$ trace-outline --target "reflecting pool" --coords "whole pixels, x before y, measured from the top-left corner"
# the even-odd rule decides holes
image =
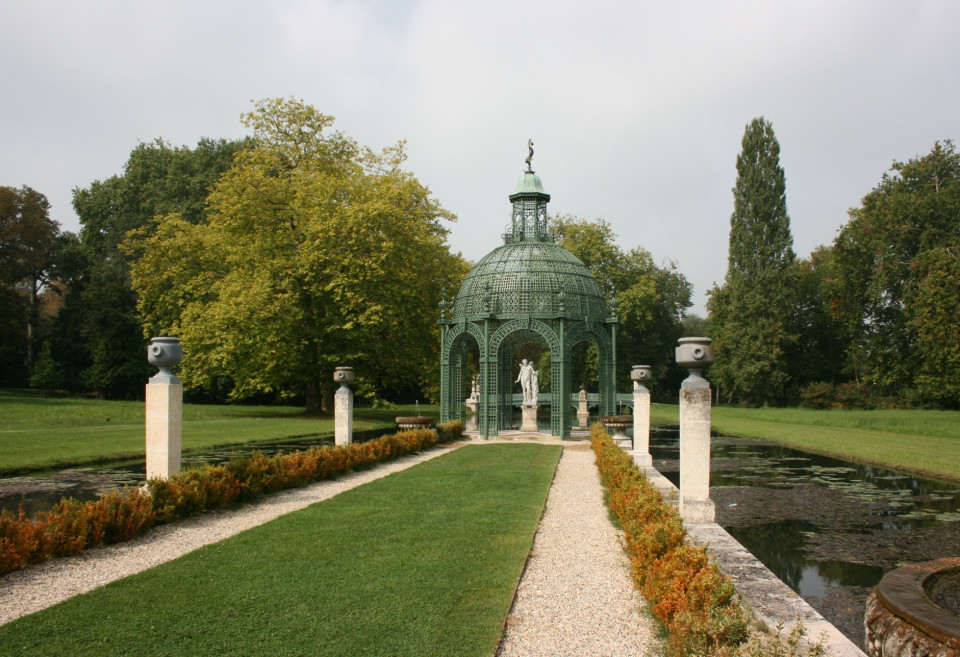
[[[863,616],[866,597],[885,572],[906,563],[960,555],[960,485],[805,452],[762,441],[714,435],[711,452],[711,496],[716,506],[717,522],[786,583],[856,643],[863,644]],[[655,467],[678,486],[679,437],[676,425],[651,430],[651,451]]]

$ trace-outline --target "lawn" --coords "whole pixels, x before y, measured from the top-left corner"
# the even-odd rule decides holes
[[[720,406],[712,409],[712,424],[714,429],[726,434],[749,438],[759,438],[818,453],[840,456],[863,462],[960,481],[960,411],[882,409],[865,411],[840,409],[818,410],[795,408],[748,408]],[[664,404],[653,404],[651,414],[654,423],[678,423],[678,406]]]
[[[157,567],[0,627],[0,653],[37,655],[308,655],[492,655],[496,647],[543,508],[561,447],[521,444],[470,446],[358,488]]]
[[[0,391],[0,475],[123,459],[143,457],[145,452],[144,403],[41,396],[23,392]],[[184,408],[183,453],[223,446],[255,442],[273,442],[293,437],[334,436],[333,416],[304,417],[300,408],[254,406],[185,404]],[[355,408],[354,431],[393,427],[394,416],[416,414],[412,405],[390,410]],[[421,406],[423,415],[436,415],[437,407]]]

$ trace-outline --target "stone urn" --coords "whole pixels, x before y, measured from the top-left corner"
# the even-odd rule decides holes
[[[344,388],[355,381],[355,374],[352,367],[336,367],[333,376],[334,381],[340,383],[342,388]]]
[[[615,416],[604,416],[601,420],[606,428],[614,430],[613,440],[620,447],[626,449],[632,449],[632,439],[626,434],[626,430],[633,427],[633,415],[617,415]]]
[[[147,348],[148,361],[152,365],[159,368],[159,372],[149,379],[153,383],[179,383],[179,379],[172,374],[172,369],[182,361],[183,355],[183,350],[178,337],[153,337]]]
[[[689,378],[683,382],[684,387],[690,387],[689,383],[699,383],[706,387],[706,381],[702,376],[702,372],[714,362],[714,356],[711,339],[704,337],[686,337],[678,339],[678,345],[675,350],[675,358],[678,365],[689,370]]]
[[[652,367],[645,365],[636,365],[632,367],[631,374],[631,379],[638,385],[643,385],[645,388],[645,384],[652,381]]]
[[[960,557],[950,557],[937,560],[903,566],[885,574],[868,598],[865,617],[865,644],[868,654],[874,657],[885,655],[933,655],[946,657],[960,654]]]
[[[395,422],[401,430],[420,429],[424,429],[430,427],[434,421],[432,417],[414,416],[400,416],[395,418]]]

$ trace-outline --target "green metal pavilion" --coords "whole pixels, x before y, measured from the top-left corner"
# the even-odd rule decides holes
[[[551,198],[529,164],[509,198],[512,205],[512,221],[503,237],[504,244],[488,254],[471,269],[454,300],[441,302],[441,421],[464,418],[464,371],[472,350],[479,352],[479,390],[478,427],[481,435],[488,438],[511,428],[514,407],[520,407],[523,398],[514,393],[514,359],[521,346],[538,342],[550,350],[551,375],[550,390],[539,394],[539,405],[550,408],[551,436],[569,437],[578,395],[572,391],[571,354],[576,345],[586,342],[596,347],[599,358],[599,414],[614,415],[616,404],[615,374],[616,362],[616,308],[612,296],[609,309],[598,281],[578,258],[556,243],[555,235],[548,231],[547,204]]]

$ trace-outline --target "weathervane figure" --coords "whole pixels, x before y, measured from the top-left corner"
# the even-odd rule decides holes
[[[534,146],[532,139],[528,139],[528,144],[529,154],[525,161],[528,167],[528,171],[532,171],[532,158],[534,153],[533,144]]]

